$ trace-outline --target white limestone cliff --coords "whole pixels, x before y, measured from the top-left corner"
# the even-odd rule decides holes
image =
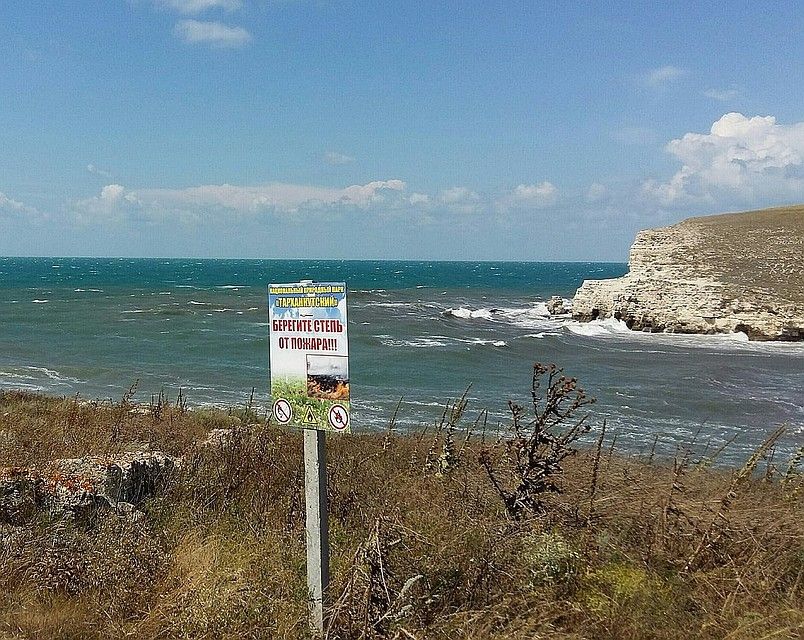
[[[742,330],[752,340],[804,340],[804,205],[760,211],[689,219],[669,227],[645,230],[638,234],[630,252],[628,274],[618,279],[585,281],[577,291],[572,306],[573,319],[581,321],[612,317],[622,320],[633,330],[657,332],[702,333],[729,333]]]

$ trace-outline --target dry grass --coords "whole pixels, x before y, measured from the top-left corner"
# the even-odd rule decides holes
[[[542,495],[542,514],[511,519],[480,460],[498,460],[497,475],[506,473],[503,442],[492,439],[458,402],[439,427],[418,435],[364,434],[328,438],[332,573],[329,638],[621,638],[798,638],[804,630],[804,486],[800,472],[783,468],[765,475],[696,464],[682,451],[674,463],[655,463],[609,452],[610,436],[601,437],[597,449],[566,458],[554,480],[561,491]],[[58,456],[74,456],[144,443],[186,457],[182,472],[166,493],[148,502],[140,520],[111,515],[89,530],[45,517],[24,527],[0,526],[0,638],[306,638],[307,632],[301,435],[226,413],[188,412],[171,405],[157,417],[131,411],[132,405],[80,405],[71,401],[8,393],[0,395],[0,453],[13,464],[24,465]],[[228,425],[235,428],[219,447],[197,446],[208,429]]]
[[[804,253],[804,206],[799,205],[761,210],[702,217],[688,219],[680,224],[701,229],[701,241],[692,252],[678,251],[677,259],[694,262],[694,267],[704,263],[712,272],[713,277],[724,284],[733,297],[742,298],[746,289],[771,292],[773,297],[789,301],[800,309],[804,302],[804,289],[801,285],[802,272],[801,257]]]

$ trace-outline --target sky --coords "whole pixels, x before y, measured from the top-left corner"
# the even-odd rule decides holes
[[[371,259],[624,261],[637,230],[670,224],[690,216],[804,202],[804,3],[572,2],[273,0],[3,0],[0,4],[0,255]]]

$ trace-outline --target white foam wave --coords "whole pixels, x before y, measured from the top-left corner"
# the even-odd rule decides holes
[[[473,344],[486,346],[503,347],[508,347],[508,342],[501,340],[494,340],[477,338],[469,339],[465,339],[455,338],[456,341],[469,344]]]
[[[212,303],[205,302],[201,302],[193,300],[191,300],[187,303],[190,305],[205,306],[210,306],[211,304]]]
[[[440,336],[438,337],[419,337],[407,340],[401,340],[389,338],[385,338],[381,339],[381,343],[385,346],[396,347],[428,348],[448,346],[448,342],[449,338],[440,337]]]
[[[576,335],[595,338],[612,338],[621,340],[625,337],[630,341],[650,342],[655,345],[716,348],[721,347],[731,349],[735,348],[763,353],[774,353],[783,352],[787,354],[804,356],[804,343],[769,341],[762,342],[750,341],[747,335],[741,332],[714,334],[656,333],[630,330],[624,322],[611,318],[582,323],[574,321],[563,324],[567,331]]]
[[[549,336],[557,336],[561,333],[554,331],[541,331],[541,332],[526,334],[519,337],[524,338],[531,338],[542,339]]]
[[[523,328],[548,331],[558,329],[569,317],[568,313],[561,316],[551,316],[547,309],[546,302],[540,301],[525,307],[505,307],[470,309],[465,307],[451,308],[444,311],[444,315],[463,319],[480,319],[488,321],[499,322]]]
[[[44,304],[49,302],[49,300],[47,299],[35,299],[30,302],[37,304]]]
[[[570,322],[565,325],[567,330],[577,335],[592,337],[598,337],[630,335],[634,336],[638,334],[630,330],[624,322],[611,318],[600,320],[594,320],[586,323],[576,322]]]
[[[443,314],[463,319],[474,319],[478,318],[485,319],[491,319],[493,313],[498,310],[492,309],[483,309],[473,310],[462,307],[455,309],[451,308],[446,310]]]
[[[73,377],[63,375],[56,371],[44,367],[28,366],[22,366],[13,368],[20,373],[8,372],[0,372],[0,375],[7,376],[14,378],[24,379],[36,381],[45,378],[58,382],[82,383],[82,381]]]

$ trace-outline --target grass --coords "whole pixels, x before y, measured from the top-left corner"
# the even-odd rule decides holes
[[[306,380],[275,380],[272,384],[272,396],[274,400],[281,398],[287,399],[293,410],[293,423],[302,423],[305,419],[309,407],[312,411],[316,424],[328,426],[328,412],[334,401],[307,396]]]
[[[804,289],[801,285],[801,256],[804,251],[804,206],[798,205],[747,212],[726,214],[688,219],[680,224],[702,229],[700,245],[676,252],[676,259],[699,266],[702,261],[717,280],[723,283],[731,297],[744,298],[746,289],[758,292],[770,292],[776,298],[787,301],[796,306],[800,317],[804,303]]]
[[[473,416],[463,400],[449,408],[438,426],[405,437],[389,432],[328,437],[332,582],[329,594],[329,638],[470,639],[580,638],[737,639],[801,637],[804,627],[804,484],[799,467],[774,466],[758,455],[741,470],[694,463],[683,450],[673,462],[638,459],[611,450],[612,436],[603,433],[596,448],[564,458],[553,479],[558,490],[540,494],[540,513],[511,518],[484,465],[491,464],[500,483],[515,479],[506,463],[511,440],[484,432],[483,415]],[[0,638],[87,639],[114,637],[159,638],[307,638],[302,451],[301,433],[257,420],[253,411],[190,411],[160,398],[146,414],[130,402],[82,404],[74,400],[8,392],[0,394],[0,459],[21,467],[49,460],[146,446],[184,456],[184,465],[165,491],[142,506],[143,518],[110,515],[89,528],[42,516],[18,527],[0,523]],[[219,447],[198,445],[212,428],[232,428]]]

